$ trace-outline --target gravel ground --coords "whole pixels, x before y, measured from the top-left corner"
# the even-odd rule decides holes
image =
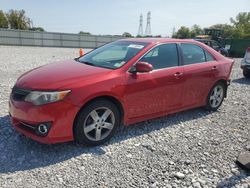
[[[240,59],[236,59],[236,63],[233,69],[232,78],[232,83],[228,91],[228,97],[218,111],[213,113],[200,109],[190,110],[165,117],[140,123],[134,126],[120,128],[115,137],[106,144],[98,147],[83,147],[70,143],[51,145],[40,144],[16,133],[11,126],[8,115],[8,99],[10,91],[18,76],[32,68],[54,61],[73,58],[78,55],[78,49],[0,46],[0,106],[0,187],[119,187],[196,187],[250,187],[250,176],[236,166],[234,162],[239,154],[250,149],[250,81],[243,78],[242,73],[239,67]]]

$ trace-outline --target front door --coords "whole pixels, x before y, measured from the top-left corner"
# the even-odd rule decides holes
[[[141,61],[150,63],[154,67],[153,71],[146,73],[127,73],[126,77],[127,81],[127,84],[124,89],[125,90],[124,101],[126,106],[127,112],[127,117],[130,119],[154,114],[174,110],[182,107],[183,81],[183,67],[179,66],[179,62],[177,46],[176,44],[163,44],[156,47],[150,51],[143,57],[139,60]]]

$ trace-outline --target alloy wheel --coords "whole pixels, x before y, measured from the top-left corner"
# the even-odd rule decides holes
[[[87,116],[84,122],[84,133],[86,137],[90,140],[95,141],[99,141],[105,139],[110,134],[113,129],[115,125],[115,116],[113,112],[109,108],[105,107],[100,107],[91,111]]]
[[[221,85],[217,85],[217,87],[216,85],[211,93],[209,100],[209,102],[212,108],[216,108],[220,105],[223,100],[224,89],[223,88]]]

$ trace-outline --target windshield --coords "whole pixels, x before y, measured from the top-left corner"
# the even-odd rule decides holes
[[[78,59],[79,62],[85,63],[89,65],[107,68],[114,69],[116,69],[120,67],[126,63],[147,45],[148,43],[139,42],[125,41],[116,41],[118,42],[113,42],[96,49],[83,56]]]

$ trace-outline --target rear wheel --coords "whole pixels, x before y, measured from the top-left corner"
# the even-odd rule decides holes
[[[248,70],[244,69],[243,72],[244,77],[246,78],[250,78],[250,70]]]
[[[220,82],[219,82],[217,83],[216,83],[209,93],[207,99],[206,109],[207,108],[209,110],[215,111],[216,110],[220,107],[225,97],[226,88],[225,84],[224,84]]]
[[[107,100],[98,100],[91,103],[82,109],[77,118],[74,129],[75,140],[79,143],[81,144],[92,145],[92,146],[102,144],[109,140],[114,134],[116,130],[120,123],[120,114],[118,109],[115,104]]]

